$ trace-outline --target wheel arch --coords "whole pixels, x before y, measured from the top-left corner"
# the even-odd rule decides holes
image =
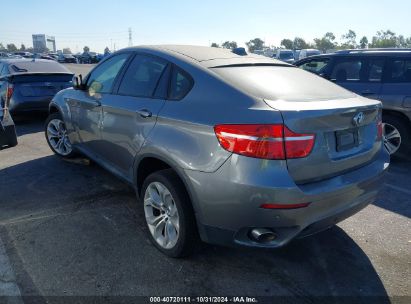
[[[409,126],[411,127],[411,121],[409,117],[400,111],[389,109],[383,109],[382,111],[383,119],[384,121],[384,116],[394,116],[399,117],[405,121],[408,125]]]
[[[62,114],[59,108],[56,104],[52,103],[50,103],[49,108],[49,114],[58,113]]]
[[[164,157],[160,155],[152,153],[146,153],[137,157],[134,163],[134,174],[133,181],[137,196],[140,197],[140,192],[145,178],[149,175],[159,170],[168,169],[172,169],[180,179],[184,186],[191,203],[193,210],[199,233],[202,239],[205,234],[201,219],[201,209],[198,205],[196,196],[192,190],[189,179],[182,169],[175,163]]]

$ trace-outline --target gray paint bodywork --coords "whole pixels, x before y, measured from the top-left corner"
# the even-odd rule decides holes
[[[323,229],[359,210],[375,199],[382,174],[388,166],[390,156],[382,147],[381,140],[376,140],[376,121],[381,107],[380,103],[359,97],[333,101],[334,107],[330,106],[331,101],[308,103],[290,103],[279,100],[265,100],[251,94],[249,90],[235,86],[228,80],[213,72],[210,67],[225,65],[241,65],[246,63],[288,66],[283,63],[258,56],[238,56],[228,51],[198,47],[176,46],[130,48],[123,51],[159,56],[187,71],[194,79],[193,89],[181,101],[128,97],[116,95],[101,95],[92,97],[84,90],[67,89],[57,94],[49,107],[62,113],[73,146],[115,174],[136,187],[137,173],[140,162],[147,157],[153,157],[163,161],[175,170],[186,186],[194,208],[201,237],[208,242],[230,245],[236,244],[262,246],[248,238],[248,230],[253,227],[274,228],[280,237],[265,247],[275,247],[283,245],[298,235],[306,234]],[[233,123],[281,124],[285,122],[297,132],[319,132],[315,147],[309,158],[290,160],[264,160],[232,154],[221,147],[214,133],[214,125]],[[346,128],[351,123],[352,114],[359,110],[369,111],[368,120],[363,128],[365,142],[359,147],[365,151],[355,151],[354,155],[346,155],[340,159],[332,159],[333,155],[327,149],[327,145],[332,145],[325,132]],[[309,207],[296,210],[262,210],[259,205],[267,202],[289,204],[311,202]],[[142,119],[136,111],[146,108],[153,113],[152,117]]]

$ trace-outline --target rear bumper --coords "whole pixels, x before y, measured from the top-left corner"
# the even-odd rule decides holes
[[[0,150],[6,147],[12,147],[16,145],[17,145],[17,137],[14,123],[11,117],[8,113],[4,113],[2,109],[0,109]]]
[[[12,99],[10,103],[9,108],[10,113],[15,114],[25,113],[30,112],[48,112],[49,108],[49,105],[53,97],[54,96],[47,96],[43,97],[28,97],[27,100],[16,100]]]
[[[270,161],[261,160],[234,155],[218,170],[214,173],[206,173],[186,171],[189,178],[189,185],[197,217],[201,237],[206,242],[224,245],[240,245],[273,248],[283,246],[295,238],[309,235],[325,229],[341,221],[354,214],[369,204],[374,202],[382,183],[383,174],[389,166],[389,154],[382,149],[377,159],[362,168],[324,181],[303,185],[296,185],[290,177],[284,164],[271,165]],[[267,228],[275,232],[277,238],[269,243],[259,243],[249,238],[249,231],[254,228]],[[266,203],[288,204],[311,203],[308,207],[299,209],[279,210],[260,209],[261,204]]]

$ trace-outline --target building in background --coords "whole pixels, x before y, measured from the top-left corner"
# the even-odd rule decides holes
[[[43,52],[47,50],[51,52],[56,52],[56,48],[55,37],[53,36],[48,36],[44,34],[34,34],[32,35],[33,43],[33,48],[35,52]]]

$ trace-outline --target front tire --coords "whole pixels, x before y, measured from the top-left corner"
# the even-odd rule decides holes
[[[140,196],[142,203],[150,240],[161,252],[170,257],[178,258],[190,255],[199,239],[194,214],[190,200],[186,190],[183,184],[175,172],[170,169],[155,172],[148,176],[145,180],[142,187]]]
[[[60,114],[61,113],[53,113],[48,116],[45,125],[45,134],[46,140],[51,150],[57,155],[64,158],[70,158],[75,157],[74,151],[68,137],[66,127],[64,122]]]

